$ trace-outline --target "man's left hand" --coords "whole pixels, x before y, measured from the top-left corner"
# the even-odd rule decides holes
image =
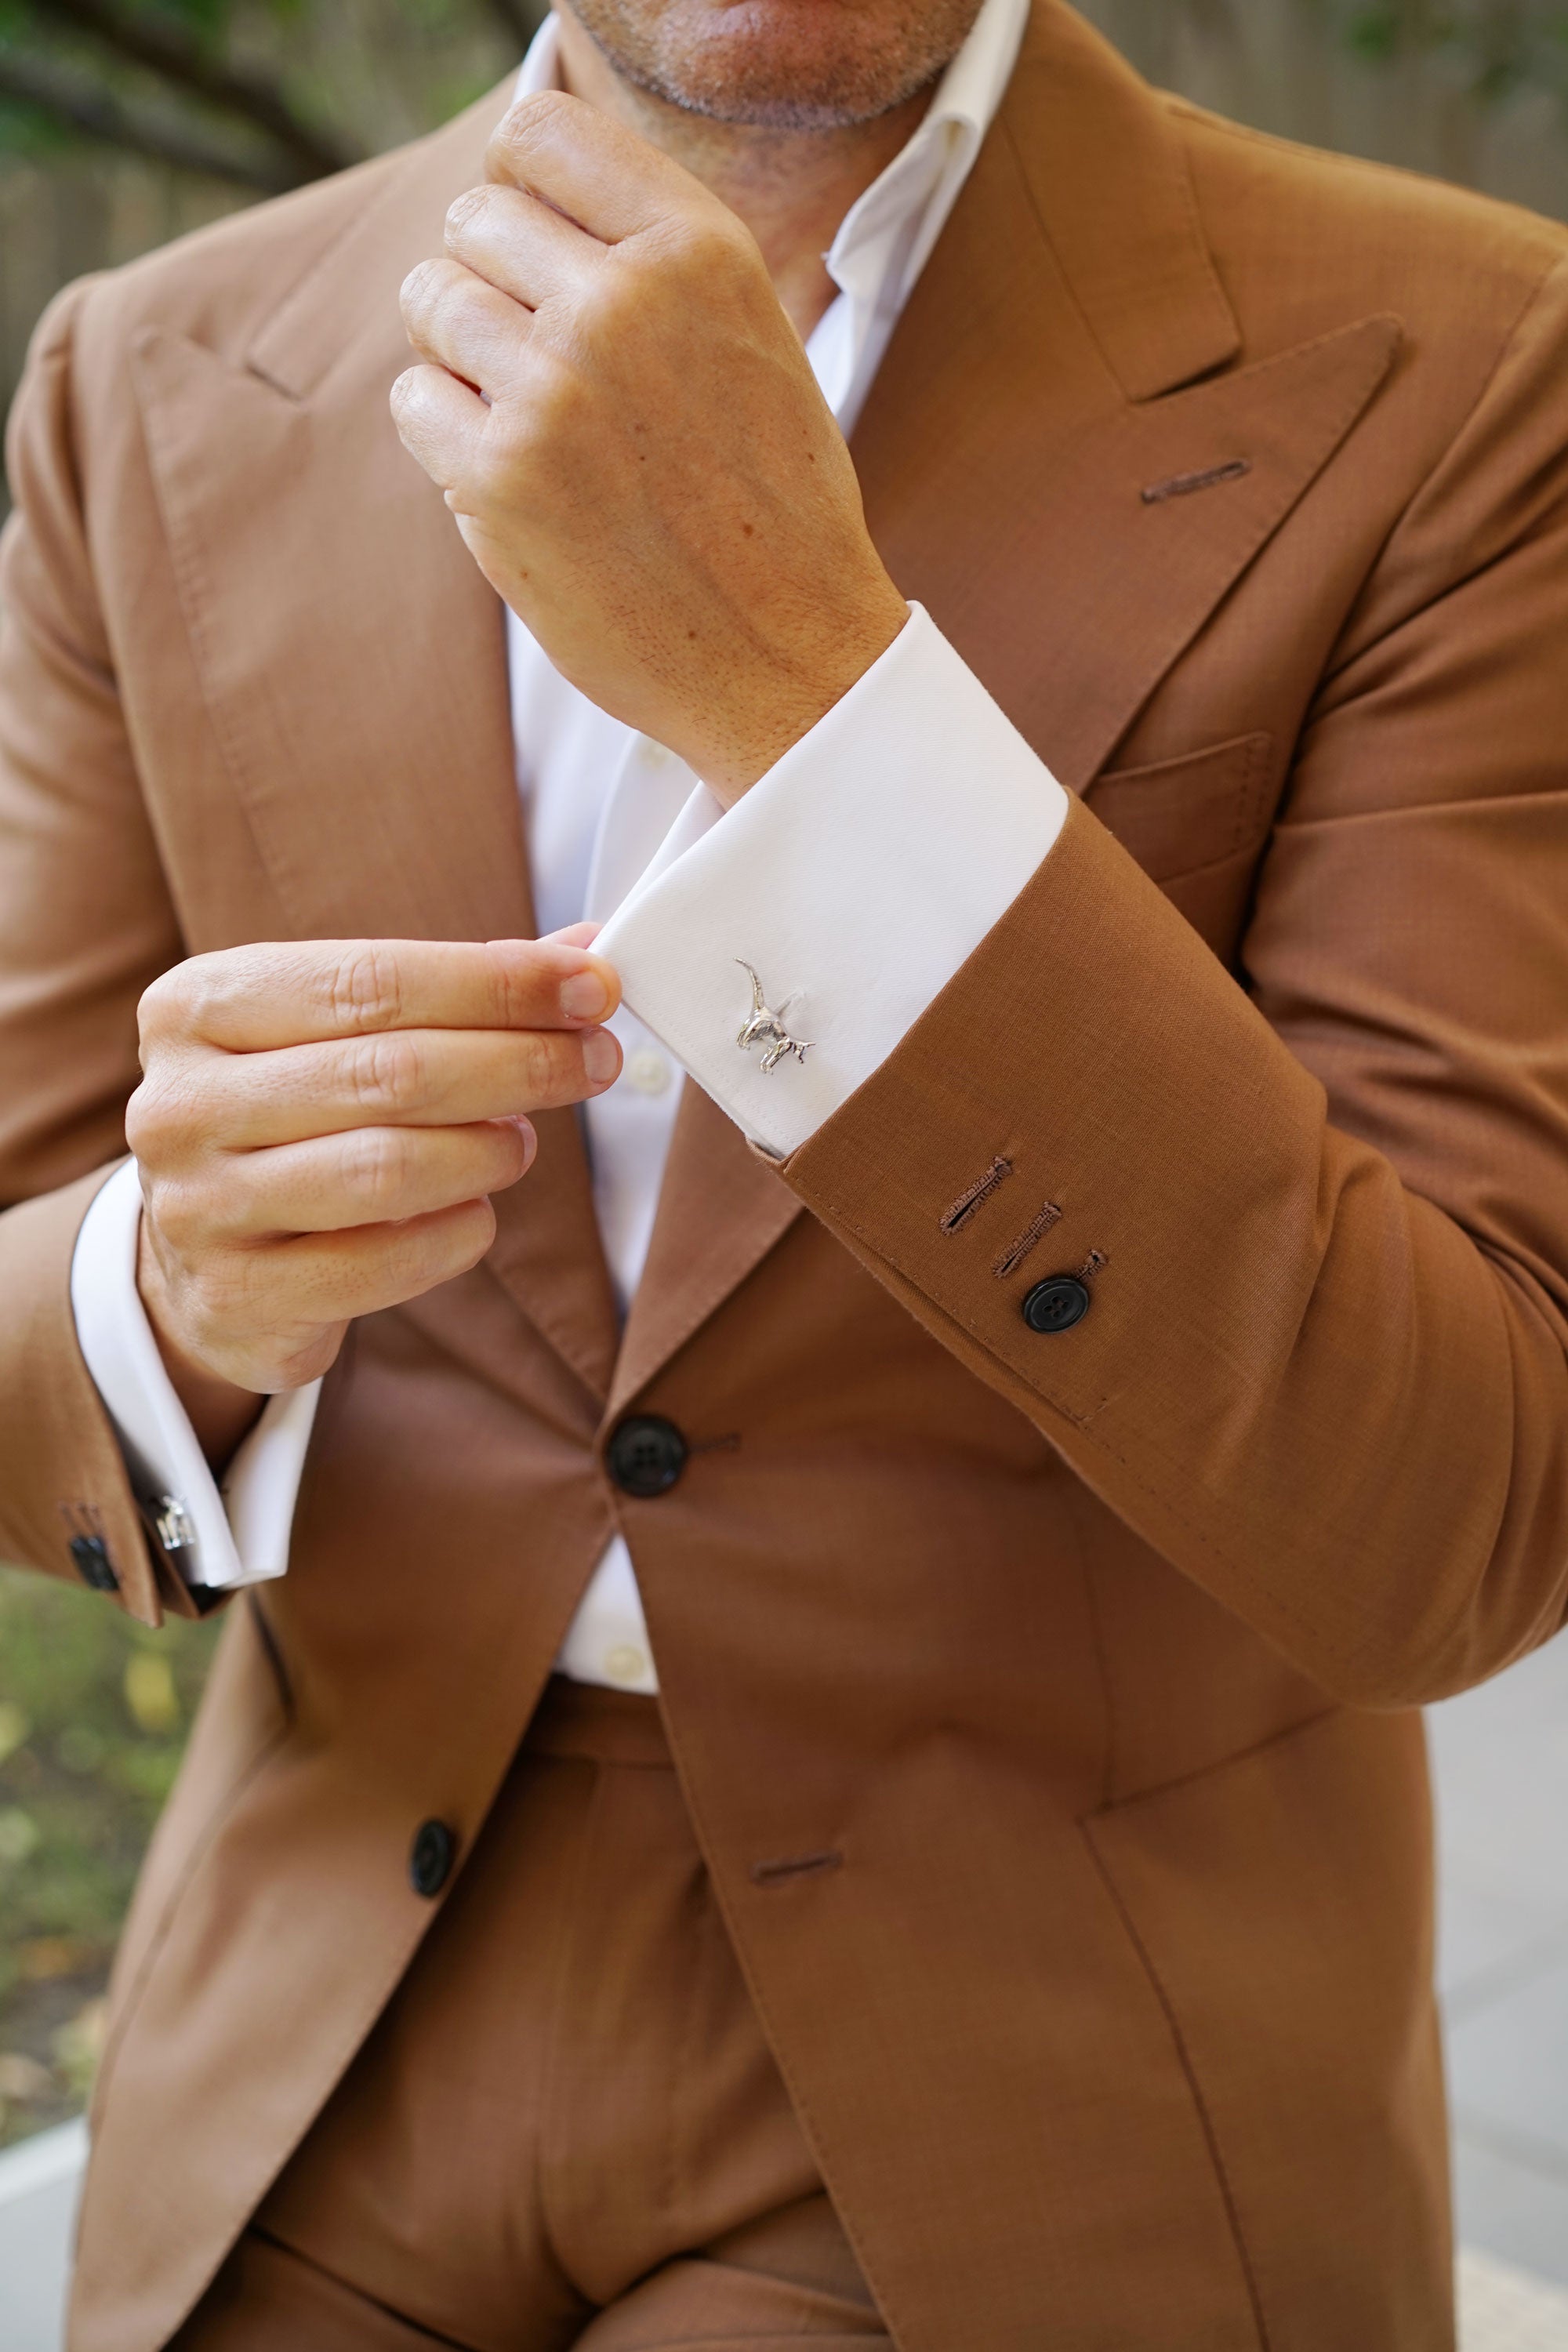
[[[423,362],[397,380],[392,404],[403,442],[440,487],[481,570],[568,679],[611,714],[679,752],[726,801],[734,799],[831,707],[899,634],[909,611],[870,543],[850,457],[749,231],[720,199],[658,150],[581,100],[552,92],[520,101],[494,135],[487,184],[458,200],[447,217],[447,257],[418,266],[403,287],[404,320]]]

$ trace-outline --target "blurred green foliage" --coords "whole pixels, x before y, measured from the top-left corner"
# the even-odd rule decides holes
[[[444,119],[483,90],[521,50],[543,10],[544,0],[0,0],[0,151],[44,155],[88,143],[127,149],[175,168],[264,194],[297,185]],[[1376,68],[1408,59],[1431,65],[1483,106],[1528,89],[1549,89],[1568,107],[1568,0],[1293,0],[1339,50]],[[1222,29],[1256,0],[1149,0],[1152,10]]]
[[[1460,86],[1481,103],[1498,103],[1524,89],[1547,89],[1568,105],[1568,6],[1563,0],[1322,0],[1328,13],[1352,52],[1373,65],[1388,65],[1404,57],[1429,57],[1447,68]]]
[[[216,1626],[174,1620],[157,1633],[139,1625],[102,1597],[54,1580],[0,1568],[0,2146],[73,2111],[85,2096],[99,2043],[103,1984],[139,1861],[176,1769],[216,1634]]]
[[[477,96],[520,54],[542,12],[542,0],[0,0],[0,152],[48,155],[86,142],[114,147],[261,194],[280,192],[344,166],[394,139],[432,126]],[[388,111],[388,68],[395,87]]]

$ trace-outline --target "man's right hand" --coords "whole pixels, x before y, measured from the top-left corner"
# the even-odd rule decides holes
[[[595,927],[584,925],[537,942],[335,941],[250,946],[193,958],[149,988],[140,1006],[143,1080],[128,1107],[127,1136],[140,1166],[145,1203],[138,1285],[173,1381],[210,1458],[224,1458],[258,1411],[258,1396],[310,1382],[331,1365],[350,1320],[414,1297],[477,1265],[495,1236],[490,1195],[525,1174],[537,1144],[526,1114],[602,1094],[620,1071],[620,1048],[601,1024],[619,1001],[614,969],[586,950]]]

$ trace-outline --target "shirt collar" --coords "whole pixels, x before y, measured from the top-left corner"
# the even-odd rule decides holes
[[[877,290],[884,265],[881,240],[929,202],[950,173],[962,178],[993,121],[1016,61],[1027,17],[1029,0],[984,0],[966,38],[941,79],[929,110],[910,139],[847,212],[825,258],[827,270],[841,289],[868,297]],[[560,87],[559,20],[552,9],[544,16],[521,67],[515,95],[517,99]],[[910,280],[926,257],[921,238],[909,258]]]
[[[910,140],[847,212],[824,260],[829,274],[841,289],[865,300],[889,291],[900,301],[921,267],[950,207],[932,204],[954,180],[962,184],[999,106],[1019,50],[1027,18],[1029,0],[984,0],[969,35],[944,71],[927,112]],[[940,210],[927,236],[917,227],[898,289],[884,289],[887,238],[917,221],[925,207]]]

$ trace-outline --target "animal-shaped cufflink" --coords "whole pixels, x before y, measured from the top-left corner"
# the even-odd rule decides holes
[[[763,1048],[759,1066],[763,1074],[770,1074],[783,1058],[793,1055],[803,1063],[812,1041],[800,1041],[788,1034],[784,1017],[789,1007],[797,998],[800,992],[791,992],[775,1012],[767,1006],[762,983],[754,969],[742,959],[734,960],[751,977],[753,1010],[738,1033],[737,1043],[741,1049]]]

